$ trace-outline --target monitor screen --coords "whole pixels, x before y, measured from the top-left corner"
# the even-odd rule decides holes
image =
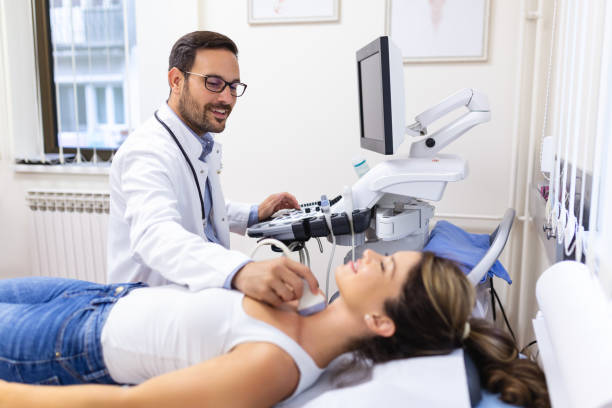
[[[360,64],[362,81],[361,80],[362,111],[367,113],[363,115],[363,134],[373,139],[384,141],[384,120],[383,97],[382,87],[380,82],[381,74],[381,67],[380,54],[378,53],[363,59]]]
[[[404,129],[403,71],[401,57],[387,36],[378,38],[364,47],[357,51],[357,60],[360,124],[360,144],[363,148],[387,155],[393,154],[403,139]]]

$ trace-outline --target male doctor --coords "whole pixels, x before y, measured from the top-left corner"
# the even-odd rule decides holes
[[[244,234],[248,226],[269,217],[279,209],[300,208],[293,194],[283,193],[271,195],[257,206],[225,202],[220,183],[221,147],[210,134],[222,132],[238,97],[244,93],[246,85],[241,83],[235,42],[223,35],[206,31],[196,31],[183,36],[174,45],[170,53],[168,77],[170,96],[151,117],[128,137],[116,154],[110,170],[111,195],[108,243],[109,282],[142,281],[154,286],[172,282],[186,286],[192,290],[213,287],[235,288],[252,297],[274,305],[299,298],[304,290],[301,277],[306,280],[313,293],[318,292],[318,281],[306,266],[286,258],[254,262],[242,253],[229,249],[229,231]]]

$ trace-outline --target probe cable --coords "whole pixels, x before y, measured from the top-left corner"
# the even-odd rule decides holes
[[[328,265],[326,276],[325,296],[327,303],[329,300],[329,277],[335,251],[336,243],[336,239],[333,231],[331,219],[330,203],[325,195],[322,195],[320,209],[323,214],[331,236],[332,242],[332,248],[329,260]]]

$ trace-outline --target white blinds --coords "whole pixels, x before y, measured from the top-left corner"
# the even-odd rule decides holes
[[[587,250],[589,259],[598,259],[612,256],[612,217],[603,209],[610,206],[612,197],[605,185],[612,183],[612,173],[606,167],[608,157],[612,157],[608,140],[610,133],[610,109],[612,101],[608,78],[611,74],[610,31],[612,20],[607,2],[575,0],[556,0],[553,27],[554,51],[556,58],[550,62],[554,69],[554,87],[552,91],[554,102],[550,120],[546,109],[543,127],[543,137],[546,132],[552,135],[555,148],[554,166],[549,178],[549,194],[547,204],[547,227],[551,229],[567,256],[573,255],[578,260],[582,260],[583,250]],[[588,226],[585,220],[585,210],[589,213]],[[551,84],[552,80],[550,74],[546,83]],[[584,208],[589,202],[591,208]],[[594,175],[589,180],[587,174]],[[591,195],[586,197],[590,189]],[[609,217],[609,222],[603,222]]]

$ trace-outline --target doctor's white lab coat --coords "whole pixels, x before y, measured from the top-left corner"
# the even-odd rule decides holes
[[[107,256],[109,282],[141,281],[153,285],[162,285],[172,282],[184,285],[194,290],[210,287],[222,287],[230,273],[250,259],[241,252],[229,250],[229,231],[245,234],[250,208],[250,204],[225,203],[219,179],[221,164],[221,146],[215,142],[212,152],[207,156],[207,163],[200,161],[202,146],[164,102],[158,111],[158,116],[174,133],[193,165],[202,193],[209,177],[213,208],[211,215],[217,236],[222,245],[209,242],[205,235],[197,186],[189,166],[179,148],[165,128],[153,116],[128,137],[115,156],[110,171],[110,187],[111,193]]]

